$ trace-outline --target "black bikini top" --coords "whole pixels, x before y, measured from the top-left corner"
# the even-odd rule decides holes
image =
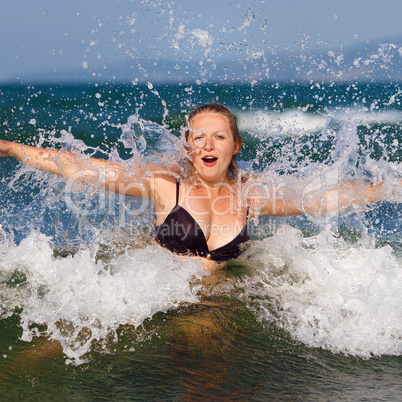
[[[209,250],[205,236],[201,228],[189,212],[182,207],[178,205],[180,184],[177,180],[176,187],[176,204],[162,224],[156,227],[156,240],[159,244],[173,252],[180,254],[192,254],[214,260],[218,262],[226,261],[238,257],[242,252],[240,245],[249,239],[247,227],[248,220],[249,208],[247,208],[247,214],[246,223],[240,233],[231,241],[223,246],[211,251]]]

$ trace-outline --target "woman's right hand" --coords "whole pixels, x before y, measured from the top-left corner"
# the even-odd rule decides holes
[[[0,157],[6,157],[13,156],[10,154],[11,148],[11,144],[9,141],[1,140],[0,141]]]

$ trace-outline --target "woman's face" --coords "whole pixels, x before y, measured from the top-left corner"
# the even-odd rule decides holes
[[[196,116],[190,123],[190,133],[187,141],[194,146],[190,154],[193,164],[200,178],[205,182],[214,184],[219,182],[226,181],[227,177],[228,168],[234,155],[239,151],[239,147],[235,144],[233,136],[230,130],[229,123],[226,117],[220,114],[214,113],[207,113]]]

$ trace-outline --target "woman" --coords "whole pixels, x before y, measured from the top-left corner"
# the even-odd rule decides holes
[[[156,239],[158,243],[176,253],[194,255],[204,259],[206,269],[214,268],[216,264],[240,256],[242,249],[242,244],[248,240],[247,225],[249,219],[257,215],[285,215],[298,214],[318,209],[325,210],[347,207],[353,202],[369,203],[380,200],[382,196],[382,184],[373,184],[361,182],[344,182],[337,186],[336,198],[333,193],[322,204],[322,192],[317,199],[315,191],[309,191],[308,196],[300,197],[303,192],[303,183],[273,187],[259,180],[257,176],[242,176],[235,159],[242,146],[242,140],[234,116],[229,109],[219,103],[208,103],[197,108],[189,115],[186,133],[188,159],[182,163],[166,166],[141,163],[132,171],[117,163],[102,159],[87,158],[64,151],[42,149],[0,140],[0,156],[12,156],[24,163],[39,169],[62,175],[70,180],[96,181],[106,189],[130,196],[149,198],[153,200],[156,212]]]
[[[212,394],[221,388],[232,369],[241,365],[239,348],[255,329],[255,320],[239,302],[218,292],[210,292],[210,288],[232,280],[225,270],[215,270],[222,262],[241,255],[243,243],[248,240],[247,224],[249,219],[258,215],[286,215],[347,207],[352,202],[373,202],[382,198],[382,184],[368,184],[361,182],[345,182],[338,184],[336,195],[329,191],[324,203],[322,197],[323,193],[310,186],[292,180],[292,184],[269,183],[254,175],[242,175],[235,158],[243,145],[234,115],[225,107],[216,103],[209,103],[194,110],[189,116],[186,131],[186,146],[188,158],[169,166],[143,163],[137,164],[134,171],[112,161],[90,158],[65,151],[47,150],[0,140],[0,155],[13,157],[35,168],[62,175],[69,181],[97,182],[106,189],[130,196],[149,198],[153,200],[156,212],[156,239],[158,243],[176,253],[194,255],[202,259],[206,270],[215,272],[203,278],[202,288],[207,290],[198,303],[180,308],[160,320],[145,322],[145,325],[160,325],[158,332],[171,334],[172,342],[164,342],[172,355],[172,366],[182,373],[183,388],[190,396]],[[62,352],[59,342],[45,342],[40,339],[34,349],[27,352],[4,372],[9,373],[24,367],[22,363],[28,360],[30,370],[46,356],[57,355]]]

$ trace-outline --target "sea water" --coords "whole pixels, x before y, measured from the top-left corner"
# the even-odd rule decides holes
[[[300,207],[304,199],[333,190],[338,180],[349,178],[385,182],[384,201],[368,206],[357,204],[330,214],[318,209],[297,217],[261,217],[250,222],[251,241],[246,244],[244,254],[216,274],[207,274],[198,260],[175,255],[154,245],[154,212],[151,202],[119,195],[28,168],[9,158],[0,159],[0,393],[10,398],[31,397],[52,398],[59,393],[67,399],[172,399],[206,397],[230,397],[234,399],[397,399],[401,397],[402,341],[401,281],[402,271],[400,165],[401,161],[402,119],[400,84],[200,84],[131,84],[122,85],[21,85],[0,87],[1,138],[43,147],[66,148],[78,154],[111,159],[134,169],[141,159],[173,161],[183,156],[182,126],[191,107],[212,99],[231,107],[237,117],[245,143],[239,157],[241,169],[259,174],[266,185],[287,191],[294,178],[310,185],[301,188]]]

